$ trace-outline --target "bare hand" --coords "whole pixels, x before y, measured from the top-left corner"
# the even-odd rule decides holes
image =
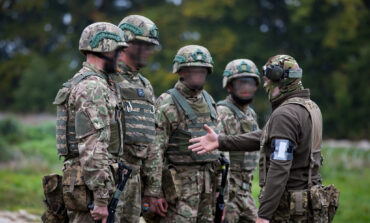
[[[201,154],[217,149],[219,145],[218,142],[218,136],[209,126],[205,124],[204,127],[207,131],[207,133],[205,136],[194,138],[189,140],[190,143],[195,143],[187,148],[191,150],[194,152],[198,152],[196,153]]]
[[[256,223],[269,223],[269,220],[258,217],[256,221]]]
[[[144,203],[148,203],[149,205],[149,212],[155,213],[161,216],[165,216],[165,214],[167,211],[168,205],[165,199],[163,198],[148,197],[144,197],[143,200]]]
[[[91,211],[90,212],[90,213],[92,217],[95,221],[100,220],[102,220],[102,223],[106,223],[108,216],[108,210],[107,206],[103,207],[100,207],[95,205],[93,210]]]
[[[161,216],[165,216],[167,211],[168,206],[167,202],[164,198],[161,198],[157,199],[157,208],[156,213]]]

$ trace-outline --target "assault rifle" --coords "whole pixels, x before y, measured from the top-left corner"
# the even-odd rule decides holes
[[[121,161],[120,163],[119,161],[118,175],[119,179],[117,187],[113,196],[108,206],[108,212],[109,214],[107,219],[107,223],[114,223],[115,219],[115,214],[120,195],[121,195],[124,189],[125,185],[131,174],[132,170],[131,168],[127,166]],[[89,210],[94,210],[94,205],[93,203],[88,206]],[[123,170],[126,169],[127,171],[122,178]],[[101,220],[97,221],[94,222],[98,223],[101,223]]]
[[[222,218],[223,212],[225,208],[224,196],[226,184],[227,177],[229,166],[229,161],[225,158],[224,154],[221,154],[219,159],[220,159],[221,164],[222,176],[221,185],[220,189],[219,194],[216,201],[216,210],[214,222],[216,223],[220,223],[222,222]]]

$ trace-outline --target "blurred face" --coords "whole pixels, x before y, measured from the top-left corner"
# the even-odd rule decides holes
[[[103,69],[108,73],[114,73],[116,71],[116,67],[118,55],[122,48],[113,52],[102,53],[102,55],[106,57],[104,64],[104,68]]]
[[[151,43],[140,41],[134,40],[136,41],[129,42],[129,46],[125,49],[125,54],[129,57],[130,61],[135,68],[139,69],[146,66],[148,62],[150,56],[153,54],[155,45]]]
[[[271,100],[273,99],[280,94],[280,91],[277,83],[272,82],[270,79],[265,76],[264,77],[264,84],[263,86],[265,90],[268,95],[269,100]]]
[[[185,68],[181,68],[179,72],[180,80],[184,85],[193,90],[202,90],[205,83],[208,72],[207,68],[201,67],[183,67]]]
[[[241,99],[248,99],[253,98],[255,93],[257,89],[257,83],[255,79],[250,77],[240,77],[242,78],[238,78],[232,81],[228,88],[228,91],[236,96]]]

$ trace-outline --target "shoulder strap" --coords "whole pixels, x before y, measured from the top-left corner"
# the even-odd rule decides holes
[[[92,76],[96,76],[101,78],[105,80],[107,79],[106,75],[105,74],[101,74],[93,72],[84,72],[86,73],[82,73],[76,77],[71,79],[63,84],[63,87],[71,88],[73,84],[73,86],[74,86],[78,84],[82,81],[88,77]]]
[[[138,74],[139,78],[142,82],[144,86],[144,87],[148,87],[148,81],[144,76],[139,73]]]
[[[291,98],[284,102],[282,105],[287,104],[298,104],[302,106],[309,112],[311,119],[312,124],[311,131],[311,136],[310,157],[310,162],[308,178],[308,188],[312,188],[312,170],[314,167],[314,155],[313,157],[314,152],[317,152],[321,150],[322,134],[322,132],[318,132],[317,130],[321,129],[322,131],[322,119],[321,112],[319,113],[314,112],[314,108],[319,110],[318,106],[311,100],[307,100],[298,98]],[[305,103],[306,101],[310,102],[309,105]]]
[[[245,117],[245,115],[233,104],[229,101],[225,100],[224,100],[217,102],[217,105],[222,105],[227,107],[236,115],[239,120],[244,119]]]
[[[174,88],[167,91],[170,94],[174,101],[178,110],[180,109],[180,107],[184,110],[189,119],[194,123],[196,122],[197,117],[194,111],[187,102],[186,100],[177,89]]]
[[[215,108],[213,106],[211,98],[209,94],[204,90],[202,90],[202,92],[207,104],[208,104],[210,110],[210,114],[212,119],[215,120],[217,119],[216,114]]]

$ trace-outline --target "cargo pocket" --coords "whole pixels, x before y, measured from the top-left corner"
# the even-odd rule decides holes
[[[328,195],[326,191],[324,186],[320,185],[316,185],[311,187],[310,192],[310,201],[312,209],[312,212],[313,222],[329,222],[328,215],[329,204]]]
[[[63,173],[63,196],[65,204],[68,210],[75,211],[88,211],[88,205],[92,202],[92,198],[91,193],[84,182],[82,174],[82,169],[80,165],[75,165],[66,168]]]
[[[328,220],[330,223],[333,219],[339,206],[339,195],[340,195],[339,191],[335,186],[331,184],[332,185],[327,186],[328,191],[328,195],[330,199],[329,203],[328,214]]]
[[[51,175],[44,176],[42,181],[45,198],[44,202],[47,208],[46,212],[44,213],[42,218],[44,223],[45,222],[55,222],[52,220],[59,220],[56,222],[66,222],[68,221],[67,212],[63,199],[62,184],[62,176],[61,176],[57,174],[49,174]]]
[[[170,167],[167,167],[163,169],[162,174],[163,172],[162,180],[163,186],[164,184],[163,190],[165,197],[168,203],[175,204],[177,201],[179,197],[180,192],[179,189],[179,182],[176,181],[176,171],[175,169]]]

